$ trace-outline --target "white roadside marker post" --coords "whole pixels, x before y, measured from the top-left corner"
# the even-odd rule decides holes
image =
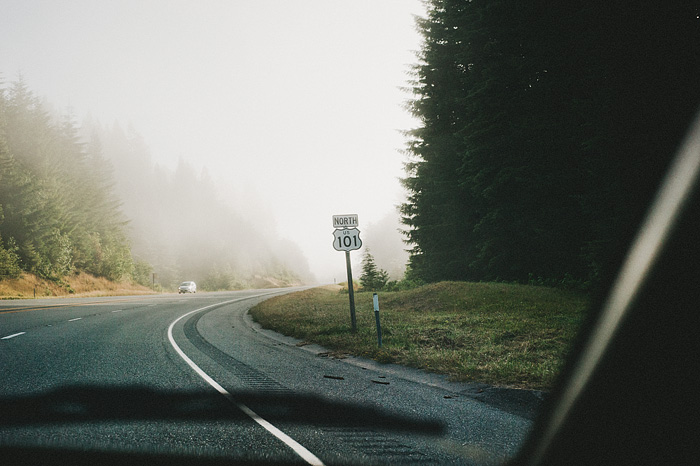
[[[379,313],[378,294],[374,292],[373,296],[373,300],[375,317],[377,330],[378,346],[380,349],[382,346],[382,337],[380,321]]]

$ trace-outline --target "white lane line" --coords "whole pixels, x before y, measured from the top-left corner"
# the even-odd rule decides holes
[[[195,372],[215,389],[233,403],[247,415],[257,423],[288,446],[307,463],[314,466],[324,466],[323,462],[311,452],[286,434],[264,419],[252,410],[242,403],[236,402],[231,394],[207,374],[188,357],[180,348],[175,341],[173,337],[172,331],[176,323],[182,319],[194,313],[202,311],[209,308],[242,300],[241,298],[229,301],[215,304],[191,311],[181,316],[170,324],[168,331],[168,338],[172,346],[180,356]]]
[[[77,320],[82,320],[82,318],[76,318],[68,320],[68,322],[79,321]]]
[[[18,333],[17,333],[0,338],[0,339],[5,340],[6,340],[22,335],[26,333],[27,332],[20,332]]]
[[[121,312],[124,310],[120,309],[118,310],[110,311],[113,313]]]

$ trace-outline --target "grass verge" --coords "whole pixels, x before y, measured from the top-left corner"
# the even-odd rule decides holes
[[[372,292],[355,292],[357,333],[351,333],[348,294],[339,292],[337,287],[321,287],[269,299],[251,309],[251,316],[264,327],[313,343],[319,344],[333,351],[371,358],[380,362],[402,364],[448,375],[452,380],[481,382],[493,385],[535,389],[550,389],[589,306],[586,296],[552,288],[506,284],[453,282],[440,282],[405,291],[378,293],[383,340],[383,348],[378,348],[372,298]]]

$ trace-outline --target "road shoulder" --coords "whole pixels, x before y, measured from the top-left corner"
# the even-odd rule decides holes
[[[504,387],[496,387],[481,383],[459,382],[450,381],[447,376],[431,373],[423,370],[395,364],[379,363],[369,359],[348,355],[337,355],[322,346],[314,344],[307,344],[299,339],[281,334],[272,330],[263,328],[246,312],[244,318],[245,323],[254,331],[266,337],[285,345],[309,352],[317,356],[337,359],[345,363],[387,374],[398,378],[439,388],[451,393],[456,397],[464,396],[478,401],[505,412],[530,420],[535,420],[548,394],[544,391],[519,389]]]

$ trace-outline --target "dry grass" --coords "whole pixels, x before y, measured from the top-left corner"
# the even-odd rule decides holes
[[[357,334],[351,334],[348,295],[328,288],[317,288],[271,299],[255,307],[251,313],[262,325],[310,342],[318,343],[332,350],[368,357],[383,362],[394,362],[449,375],[455,380],[478,381],[495,385],[542,389],[550,388],[584,316],[588,304],[585,296],[549,288],[503,284],[444,282],[402,292],[380,293],[380,312],[384,346],[378,349],[372,299],[372,293],[355,293],[358,330]]]
[[[84,273],[77,274],[66,277],[63,284],[41,279],[31,274],[23,273],[21,277],[17,279],[0,280],[0,299],[25,299],[30,298],[71,296],[78,297],[145,294],[154,293],[148,288],[126,282],[112,282],[106,279],[97,277]]]

